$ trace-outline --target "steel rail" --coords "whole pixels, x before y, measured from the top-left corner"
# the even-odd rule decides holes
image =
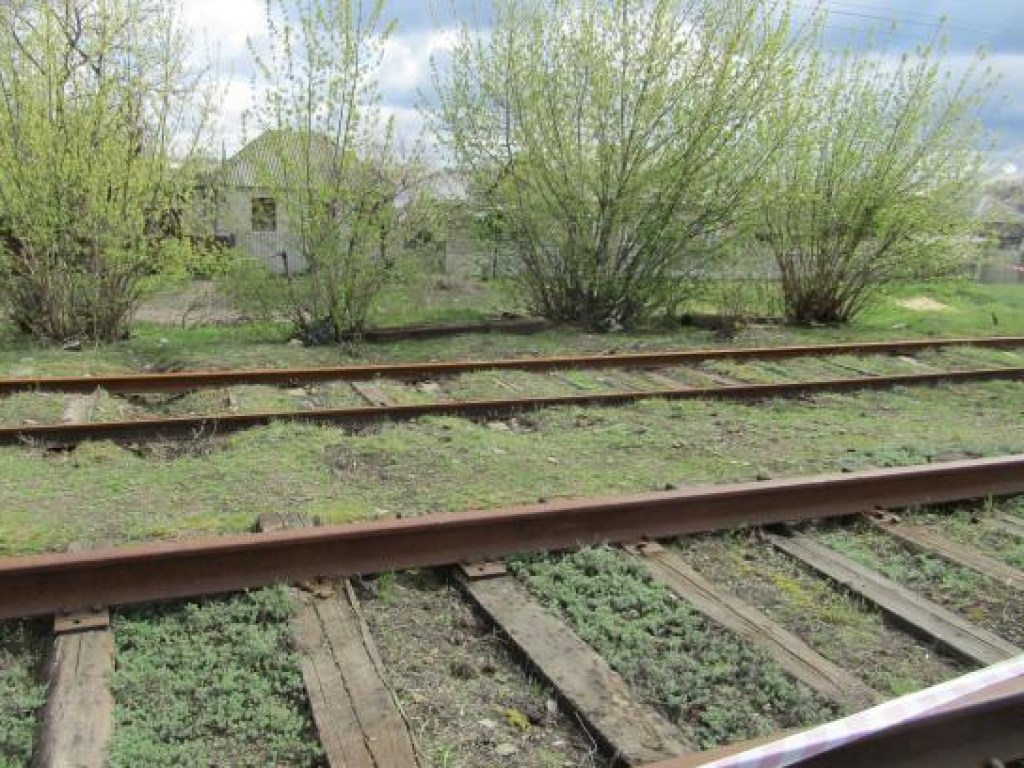
[[[670,537],[742,526],[800,521],[859,513],[869,509],[940,503],[1024,492],[1024,454],[1003,457],[798,478],[708,486],[608,498],[559,501],[487,511],[452,513],[307,529],[139,545],[107,550],[17,557],[0,560],[0,619],[234,591],[281,581],[375,573],[507,556],[517,553],[561,550],[590,544]]]
[[[1016,367],[870,377],[857,377],[760,384],[742,384],[700,388],[686,387],[649,390],[612,391],[558,396],[456,401],[452,400],[429,403],[250,413],[171,417],[121,421],[57,424],[37,424],[0,427],[0,446],[30,442],[55,447],[74,446],[86,440],[114,440],[126,442],[151,439],[197,438],[262,426],[278,421],[295,421],[359,426],[382,421],[403,421],[431,415],[450,415],[484,419],[501,418],[527,411],[556,406],[615,406],[647,399],[727,399],[752,400],[827,392],[843,392],[945,383],[1024,379],[1024,367]]]
[[[910,353],[938,347],[969,346],[988,348],[1009,348],[1024,347],[1024,337],[982,337],[976,338],[908,340],[862,343],[845,343],[805,346],[703,349],[600,355],[453,361],[279,369],[201,370],[165,373],[56,377],[0,378],[0,396],[22,391],[39,391],[88,393],[100,388],[115,393],[174,392],[234,385],[265,385],[286,386],[328,381],[349,381],[382,378],[412,379],[454,375],[487,370],[516,370],[539,371],[578,368],[586,369],[671,366],[726,359],[740,360],[773,359],[846,354],[863,355]]]

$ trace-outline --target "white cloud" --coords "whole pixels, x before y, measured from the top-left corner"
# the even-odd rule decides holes
[[[221,55],[230,58],[246,52],[246,38],[259,36],[264,32],[265,18],[265,8],[261,0],[180,0],[183,23],[196,32],[206,37],[209,43],[219,50]]]
[[[426,85],[430,71],[430,59],[436,54],[451,51],[454,47],[458,36],[454,29],[445,29],[405,34],[397,34],[384,42],[380,74],[380,85],[383,93],[414,93],[416,89]]]

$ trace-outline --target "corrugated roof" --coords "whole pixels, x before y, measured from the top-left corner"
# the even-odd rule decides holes
[[[294,186],[299,186],[299,179],[304,173],[298,168],[289,168],[285,158],[299,158],[304,156],[307,140],[309,145],[312,168],[313,184],[329,183],[337,178],[340,149],[328,136],[316,133],[305,135],[297,131],[273,130],[266,131],[224,162],[219,173],[221,183],[229,186],[249,188],[267,186],[268,182],[292,186],[289,174],[295,175]]]
[[[975,210],[975,217],[984,222],[996,224],[1024,224],[1024,214],[1011,205],[989,194],[984,194],[980,199]]]

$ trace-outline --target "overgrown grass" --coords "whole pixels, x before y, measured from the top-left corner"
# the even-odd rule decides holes
[[[563,408],[546,410],[489,425],[453,418],[430,418],[349,435],[337,428],[283,423],[219,438],[127,449],[108,443],[87,443],[69,453],[49,453],[17,447],[0,448],[0,474],[6,481],[0,491],[0,551],[9,554],[61,547],[69,541],[143,540],[247,529],[258,514],[288,507],[329,522],[500,506],[545,498],[657,490],[669,483],[716,482],[920,463],[952,451],[991,455],[1024,451],[1019,415],[1024,409],[1024,385],[993,381],[977,385],[824,396],[806,400],[781,400],[752,404],[699,401],[647,401],[620,408]],[[937,419],[935,414],[958,414],[956,419]]]
[[[513,563],[514,572],[547,607],[567,621],[571,628],[647,699],[677,724],[691,742],[705,749],[786,728],[819,722],[835,716],[834,708],[788,676],[769,657],[716,626],[652,579],[642,565],[608,549],[590,549],[555,558],[522,559]]]
[[[0,768],[20,768],[29,764],[33,751],[37,714],[45,702],[46,686],[38,673],[45,658],[45,635],[38,623],[23,621],[0,622]]]
[[[583,333],[573,329],[560,329],[529,336],[487,334],[358,346],[335,346],[307,349],[286,344],[289,331],[286,323],[185,328],[167,325],[139,324],[131,340],[69,353],[57,345],[39,345],[0,328],[0,376],[82,374],[182,367],[279,367],[398,360],[418,360],[593,352],[722,345],[727,343],[710,331],[687,328],[666,328],[609,334]],[[889,289],[868,311],[848,327],[804,329],[772,326],[743,328],[731,342],[738,345],[816,343],[910,337],[1024,334],[1024,285],[986,285],[953,281],[904,285]],[[434,306],[430,320],[476,320],[494,308],[506,308],[500,293],[489,284],[472,287],[460,284],[447,291],[426,286],[437,295],[432,304],[404,288],[383,300],[375,316],[383,325],[410,321],[425,306]],[[923,295],[951,307],[943,311],[918,311],[899,303]],[[487,312],[463,308],[478,302]]]
[[[162,766],[224,767],[281,765],[318,767],[323,762],[306,703],[305,692],[289,628],[291,602],[285,588],[272,588],[215,600],[125,611],[115,616],[113,626],[117,649],[117,667],[112,680],[116,723],[110,759],[111,767]]]

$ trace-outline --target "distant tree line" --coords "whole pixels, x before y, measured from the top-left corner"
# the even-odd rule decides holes
[[[947,268],[968,223],[979,169],[977,113],[992,80],[979,63],[955,77],[946,71],[940,41],[901,54],[870,43],[834,55],[826,50],[821,12],[798,24],[788,0],[496,0],[487,29],[463,23],[454,48],[435,63],[429,125],[460,177],[485,230],[512,254],[511,272],[531,309],[556,321],[600,329],[632,326],[669,312],[734,254],[746,250],[770,253],[780,274],[786,315],[798,323],[848,321],[885,282]],[[168,269],[189,249],[177,218],[190,204],[201,137],[206,136],[217,86],[188,63],[186,40],[175,6],[153,0],[11,0],[0,9],[0,303],[18,329],[41,338],[114,340],[126,334],[147,276]],[[304,275],[263,283],[273,306],[300,331],[339,339],[364,327],[373,300],[392,273],[392,248],[436,227],[440,209],[426,189],[431,169],[422,145],[402,146],[382,112],[377,84],[384,46],[395,28],[381,0],[275,0],[267,4],[268,45],[251,50],[261,80],[250,123],[283,136],[260,177],[293,221],[307,268]]]

